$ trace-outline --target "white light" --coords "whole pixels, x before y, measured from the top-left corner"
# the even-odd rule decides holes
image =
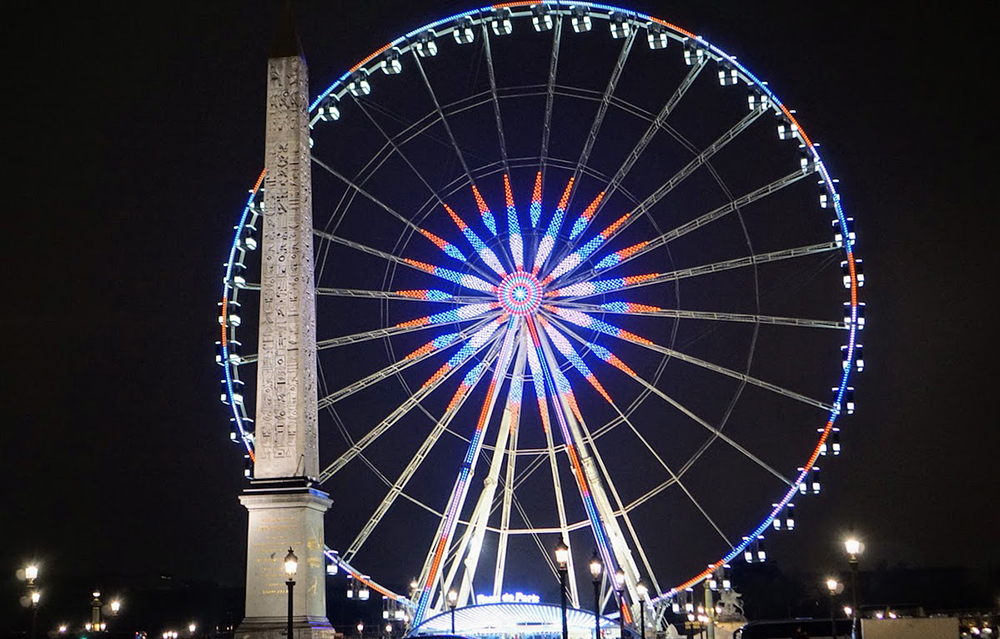
[[[286,574],[290,579],[294,577],[297,571],[298,559],[290,546],[288,552],[284,559],[284,569]]]
[[[828,589],[831,593],[835,593],[839,585],[836,579],[832,578],[828,578],[825,583]]]
[[[849,606],[844,606],[843,610],[845,615],[849,617],[852,616],[853,612],[853,608]]]
[[[37,578],[39,570],[37,565],[31,564],[26,567],[24,571],[27,581],[32,582]]]
[[[32,591],[31,596],[30,596],[32,604],[37,604],[40,600],[41,595],[40,591],[36,590]]]
[[[188,624],[188,629],[190,633],[194,633],[197,627],[196,623],[192,622]]]
[[[113,600],[110,605],[112,612],[116,614],[120,611],[121,606],[121,602],[117,600]]]
[[[58,632],[62,634],[62,633],[66,633],[68,629],[67,625],[63,624],[58,627]]]

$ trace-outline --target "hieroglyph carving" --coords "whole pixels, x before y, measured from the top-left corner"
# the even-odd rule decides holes
[[[310,157],[307,105],[308,78],[305,62],[300,56],[269,59],[268,72],[264,210],[257,391],[256,461],[253,476],[259,479],[304,476],[315,477],[318,473],[317,405]]]

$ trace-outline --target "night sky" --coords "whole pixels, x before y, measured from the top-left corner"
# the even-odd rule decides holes
[[[6,20],[8,117],[6,131],[8,209],[3,254],[5,280],[2,466],[7,473],[0,567],[10,577],[28,558],[38,558],[45,569],[71,576],[162,573],[240,585],[245,565],[245,512],[236,499],[243,485],[241,453],[229,440],[226,411],[219,403],[214,348],[221,268],[238,212],[263,162],[265,64],[277,3],[179,3],[140,6],[133,3],[76,4],[58,11],[20,8]],[[799,532],[771,550],[774,559],[789,569],[824,570],[842,564],[839,540],[852,525],[867,543],[866,563],[970,567],[999,560],[996,453],[1000,448],[994,402],[996,342],[987,301],[994,296],[996,216],[991,101],[984,96],[993,78],[980,16],[856,3],[813,5],[781,1],[755,4],[715,0],[708,2],[636,2],[631,5],[703,35],[768,81],[817,141],[857,227],[867,278],[866,371],[857,378],[859,411],[843,423],[847,452],[825,474],[825,494],[799,508]],[[355,1],[299,4],[300,29],[314,95],[358,60],[400,33],[472,5],[455,2],[370,3]]]

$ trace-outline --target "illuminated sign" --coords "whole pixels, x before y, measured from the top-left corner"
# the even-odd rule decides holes
[[[490,595],[480,594],[476,595],[476,601],[477,605],[502,603],[540,603],[540,597],[536,594],[531,594],[519,592],[512,593],[505,593],[498,595]]]

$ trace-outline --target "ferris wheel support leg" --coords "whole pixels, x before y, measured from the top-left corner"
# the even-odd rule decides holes
[[[461,583],[458,600],[458,606],[467,605],[470,596],[474,598],[475,594],[472,589],[473,581],[478,565],[487,524],[498,484],[500,471],[503,465],[504,455],[511,432],[517,428],[521,401],[521,388],[525,363],[525,352],[522,339],[518,339],[518,351],[515,361],[514,372],[508,392],[508,400],[503,414],[496,444],[492,456],[490,468],[472,518],[472,531],[468,552],[464,561],[465,577]]]
[[[498,395],[497,390],[511,363],[514,338],[518,332],[512,326],[508,325],[501,350],[500,357],[488,390],[474,435],[454,486],[437,535],[428,555],[429,565],[425,562],[425,568],[420,580],[423,584],[412,623],[417,626],[422,622],[433,597],[434,585],[440,579],[447,549],[452,542],[459,515],[467,497],[470,481],[475,473],[475,467],[484,441],[486,429]],[[439,597],[443,605],[446,590],[442,587]]]

